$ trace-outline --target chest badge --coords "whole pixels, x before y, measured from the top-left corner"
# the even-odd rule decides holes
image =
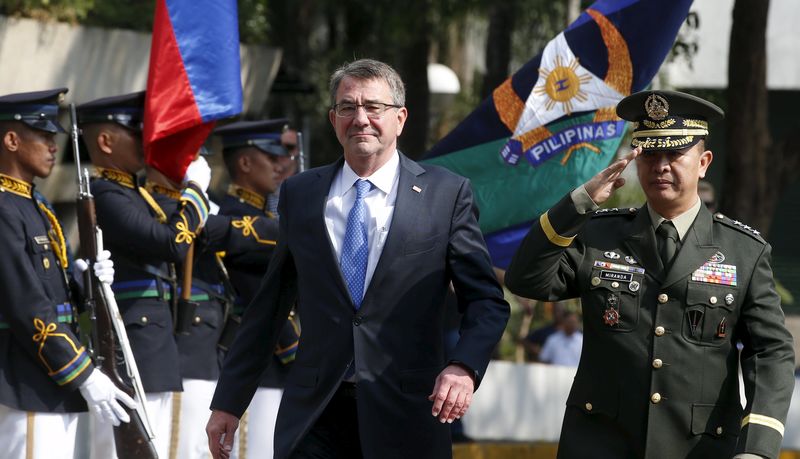
[[[620,258],[620,255],[615,252],[611,251],[606,251],[605,253],[604,251],[604,256],[609,259],[615,260]]]
[[[631,256],[627,255],[629,256],[625,256],[624,259],[627,263],[632,265],[637,264],[638,264],[636,260]]]
[[[708,263],[721,263],[726,260],[724,254],[719,251],[717,251],[708,261]]]
[[[613,293],[609,293],[607,297],[607,307],[603,314],[603,320],[605,325],[610,326],[614,326],[618,324],[620,319],[620,313],[618,307],[619,301],[619,297]]]

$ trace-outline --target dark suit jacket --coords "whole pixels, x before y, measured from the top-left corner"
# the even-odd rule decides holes
[[[646,208],[601,210],[593,214],[579,215],[569,195],[553,207],[529,231],[505,276],[507,287],[519,295],[548,301],[580,296],[583,310],[584,336],[583,353],[568,401],[559,447],[559,458],[727,459],[742,451],[772,458],[778,455],[782,432],[794,385],[794,358],[792,338],[783,323],[783,315],[770,270],[770,247],[755,231],[720,214],[712,215],[702,206],[670,268],[665,270],[657,253],[656,237]],[[736,343],[742,342],[741,365],[748,402],[743,413],[740,402],[737,372],[740,356]]]
[[[492,270],[485,244],[479,230],[469,181],[436,166],[420,165],[401,155],[397,200],[388,238],[360,309],[355,311],[326,230],[323,211],[331,183],[344,160],[290,178],[281,188],[279,210],[281,216],[278,247],[260,289],[244,317],[243,326],[226,361],[211,407],[241,416],[252,397],[264,368],[269,364],[277,337],[295,297],[304,325],[296,360],[290,373],[279,412],[275,436],[275,458],[287,458],[318,417],[338,387],[351,359],[355,359],[359,429],[365,458],[451,457],[450,427],[431,416],[432,403],[427,400],[438,374],[446,365],[443,349],[443,305],[448,286],[452,280],[463,314],[461,338],[451,358],[475,371],[477,388],[510,312]]]

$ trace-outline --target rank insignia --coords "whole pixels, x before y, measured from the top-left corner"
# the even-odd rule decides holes
[[[625,256],[624,259],[626,262],[633,265],[633,264],[637,264],[637,261],[631,256]]]
[[[608,307],[603,314],[603,318],[605,325],[614,326],[618,324],[620,319],[620,315],[618,310],[612,307]]]
[[[691,280],[697,282],[716,284],[731,286],[737,286],[737,278],[736,267],[737,266],[719,263],[713,263],[709,261],[705,263],[699,268],[692,273]]]
[[[620,255],[615,252],[611,251],[607,251],[603,253],[605,257],[611,259],[619,259],[620,257]]]
[[[725,259],[725,255],[718,251],[708,260],[708,263],[722,263]]]

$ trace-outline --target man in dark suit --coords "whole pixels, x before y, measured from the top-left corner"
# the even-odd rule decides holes
[[[721,109],[692,95],[667,91],[646,91],[624,98],[617,107],[619,117],[635,122],[632,153],[608,167],[542,215],[525,238],[504,278],[511,292],[544,301],[581,297],[583,311],[584,343],[579,368],[569,396],[559,446],[558,458],[650,458],[777,458],[794,385],[794,354],[770,268],[770,247],[755,229],[718,213],[711,215],[698,196],[698,180],[704,176],[714,156],[705,146],[709,120],[722,117]],[[619,174],[633,160],[648,203],[639,209],[597,209],[624,181]],[[747,404],[742,410],[737,371],[741,367]]]
[[[508,318],[509,308],[496,281],[478,224],[469,181],[436,167],[419,165],[397,152],[396,143],[407,117],[403,83],[395,71],[385,63],[362,59],[338,69],[332,76],[330,120],[344,151],[344,159],[288,179],[281,189],[278,245],[261,288],[244,315],[242,328],[228,356],[211,406],[213,411],[207,427],[213,457],[228,457],[239,418],[246,408],[270,359],[280,330],[296,297],[304,329],[294,363],[286,384],[275,433],[275,458],[312,457],[420,458],[452,456],[449,423],[466,412]],[[448,362],[443,355],[443,309],[445,294],[452,281],[463,315],[460,341]]]

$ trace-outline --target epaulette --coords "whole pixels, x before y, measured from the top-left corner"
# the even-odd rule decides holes
[[[760,232],[753,228],[737,220],[733,220],[719,212],[714,214],[714,222],[721,223],[729,227],[737,230],[752,237],[758,241],[763,244],[767,243],[762,237]]]
[[[638,209],[633,207],[629,208],[618,208],[602,208],[597,210],[591,214],[592,217],[615,216],[622,216],[633,217],[638,213]]]

